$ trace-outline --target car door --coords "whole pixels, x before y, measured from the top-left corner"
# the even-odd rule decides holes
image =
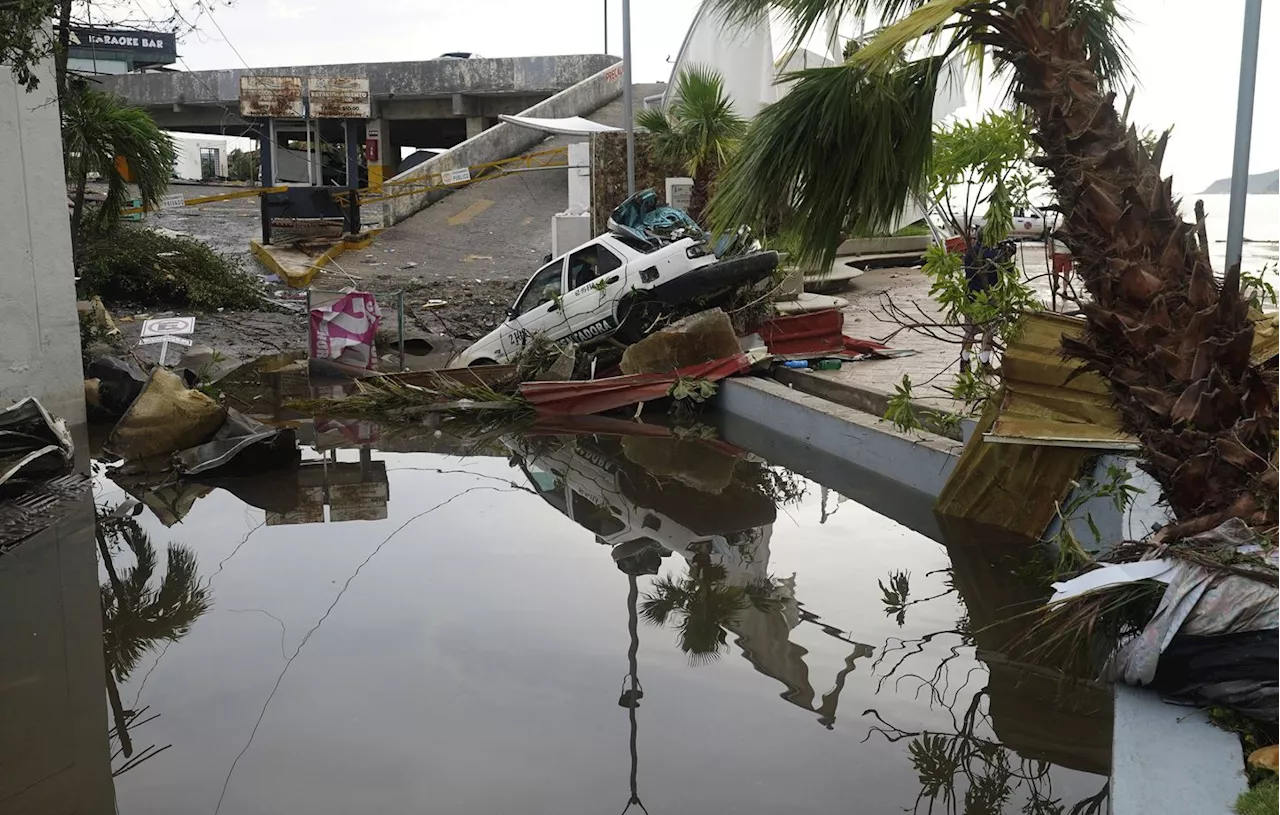
[[[503,338],[504,350],[509,355],[519,353],[530,337],[536,334],[545,334],[549,339],[558,340],[567,337],[571,330],[561,306],[563,301],[565,257],[562,257],[546,265],[533,276],[514,306],[511,321],[513,331],[506,333]]]
[[[619,252],[605,245],[603,241],[598,241],[574,251],[567,259],[567,274],[570,290],[564,297],[565,305],[574,341],[579,343],[610,334],[617,329],[615,315],[615,302],[626,289],[625,263]]]

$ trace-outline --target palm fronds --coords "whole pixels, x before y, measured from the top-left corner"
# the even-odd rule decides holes
[[[106,197],[98,212],[99,226],[109,226],[118,220],[120,211],[131,196],[129,186],[116,159],[125,161],[144,204],[155,205],[167,189],[176,156],[172,138],[158,127],[148,113],[110,94],[92,89],[82,84],[73,84],[61,101],[64,160],[70,181],[78,184],[89,172],[97,172],[107,183]]]
[[[777,14],[792,31],[790,45],[799,46],[814,34],[822,31],[830,19],[866,18],[870,16],[885,24],[895,21],[926,4],[929,0],[716,0],[715,7],[730,23],[739,25],[752,22],[771,12]]]
[[[936,39],[941,33],[946,22],[972,0],[929,0],[906,16],[881,30],[865,44],[851,55],[849,62],[886,70],[893,68],[906,50],[920,39],[930,35]]]
[[[927,175],[932,145],[931,121],[940,57],[916,61],[886,73],[855,64],[807,70],[788,76],[797,82],[783,99],[762,111],[749,128],[738,154],[722,174],[710,208],[712,226],[719,232],[742,224],[761,225],[783,211],[802,240],[799,261],[829,263],[846,234],[888,229],[902,212],[909,193],[920,189]]]
[[[192,551],[178,544],[171,544],[167,551],[167,569],[157,589],[151,588],[157,564],[156,552],[148,536],[134,518],[111,519],[106,535],[129,548],[135,556],[135,566],[120,573],[118,583],[114,579],[100,587],[103,618],[104,651],[108,669],[118,681],[124,681],[144,654],[161,642],[174,642],[187,634],[196,620],[208,610],[212,599],[208,588],[199,584],[196,557]]]

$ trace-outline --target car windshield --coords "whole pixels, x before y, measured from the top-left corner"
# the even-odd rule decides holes
[[[562,294],[562,277],[563,259],[558,259],[544,267],[534,275],[522,296],[513,308],[517,316],[523,315],[539,305],[549,301]]]

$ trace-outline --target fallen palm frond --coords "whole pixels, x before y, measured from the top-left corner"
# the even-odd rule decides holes
[[[453,378],[439,375],[430,378],[427,385],[409,385],[384,376],[355,381],[357,393],[343,398],[297,400],[286,405],[290,410],[323,415],[368,418],[383,418],[394,421],[409,421],[434,413],[456,414],[486,412],[502,412],[507,419],[516,418],[529,409],[528,403],[516,396],[501,393],[480,382],[461,382]]]

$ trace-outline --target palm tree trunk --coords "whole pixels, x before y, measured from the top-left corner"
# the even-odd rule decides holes
[[[1208,529],[1233,516],[1265,529],[1276,525],[1276,395],[1274,375],[1269,379],[1249,360],[1254,328],[1240,293],[1240,268],[1229,269],[1220,285],[1213,276],[1206,256],[1196,246],[1193,226],[1182,221],[1169,182],[1159,177],[1164,140],[1149,154],[1114,110],[1114,94],[1102,92],[1084,46],[1083,31],[1070,24],[1070,0],[1029,0],[1012,14],[975,7],[968,13],[991,27],[982,37],[1014,68],[1021,91],[1015,96],[1037,115],[1037,140],[1064,218],[1060,236],[1073,253],[1078,273],[1095,301],[1085,307],[1089,330],[1081,342],[1064,341],[1064,350],[1108,379],[1127,428],[1143,442],[1146,469],[1158,480],[1177,521],[1163,535],[1174,538]]]
[[[73,263],[73,267],[78,262],[81,245],[81,227],[83,215],[87,181],[87,159],[81,155],[77,160],[76,187],[70,219],[70,232]]]

